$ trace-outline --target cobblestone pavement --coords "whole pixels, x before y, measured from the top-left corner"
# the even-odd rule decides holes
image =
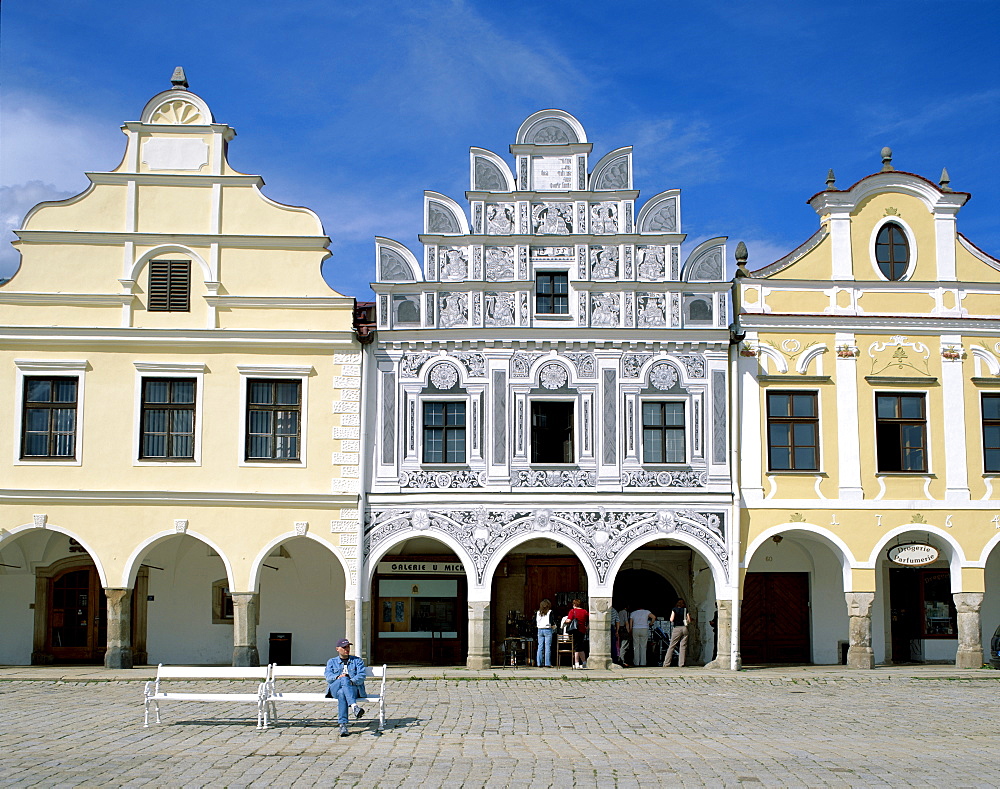
[[[738,673],[658,669],[641,672],[464,672],[463,678],[435,679],[410,671],[409,678],[389,683],[388,731],[376,737],[374,711],[350,725],[352,737],[339,738],[329,705],[294,705],[279,711],[283,718],[275,729],[256,731],[253,710],[245,705],[218,703],[164,705],[161,725],[142,728],[142,681],[151,671],[105,673],[104,679],[64,670],[61,679],[40,670],[0,671],[0,786],[193,786],[537,787],[548,786],[891,786],[1000,787],[1000,673],[988,671],[763,671]]]

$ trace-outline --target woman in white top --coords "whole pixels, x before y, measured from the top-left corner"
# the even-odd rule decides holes
[[[552,667],[551,656],[552,635],[556,625],[555,618],[551,608],[551,602],[547,599],[543,599],[536,613],[537,639],[538,644],[536,658],[536,667]]]

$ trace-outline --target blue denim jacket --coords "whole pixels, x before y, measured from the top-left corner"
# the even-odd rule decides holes
[[[366,666],[362,658],[351,654],[347,660],[347,672],[349,681],[355,686],[359,697],[364,697],[368,695],[365,688]],[[339,655],[328,661],[325,671],[325,676],[331,696],[336,696],[335,684],[342,672],[343,662]]]

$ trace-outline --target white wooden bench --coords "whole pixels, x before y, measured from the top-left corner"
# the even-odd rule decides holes
[[[144,690],[144,728],[149,726],[149,713],[151,704],[155,712],[155,723],[160,724],[159,708],[161,703],[174,702],[224,702],[247,703],[255,705],[257,712],[257,729],[267,728],[265,697],[270,667],[188,667],[166,666],[160,664],[157,668],[156,680],[146,682]],[[249,688],[243,692],[217,691],[175,692],[164,689],[164,681],[189,680],[213,680],[244,681],[257,684],[252,692]]]
[[[277,722],[276,703],[296,702],[317,703],[337,703],[337,699],[326,697],[325,666],[283,666],[271,664],[270,669],[270,676],[266,684],[266,689],[264,727],[268,727],[268,721]],[[378,704],[379,714],[378,732],[384,731],[385,725],[385,691],[387,666],[366,667],[366,689],[368,696],[358,698],[358,704]],[[323,690],[312,692],[285,692],[278,687],[277,681],[284,679],[315,679],[323,683]],[[371,693],[372,689],[367,683],[369,679],[380,680],[378,694]]]

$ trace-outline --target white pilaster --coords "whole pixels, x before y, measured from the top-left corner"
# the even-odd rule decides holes
[[[835,364],[835,389],[837,410],[837,446],[839,489],[839,497],[844,500],[860,500],[864,498],[861,475],[858,397],[857,359],[854,354],[841,356],[838,351]],[[835,347],[855,349],[855,336],[850,333],[836,333],[835,338]]]
[[[762,460],[763,452],[762,439],[767,429],[762,421],[760,401],[761,390],[755,375],[759,363],[755,357],[738,356],[737,370],[742,391],[742,413],[741,417],[742,433],[740,458],[743,495],[747,502],[759,502],[763,500],[763,471]],[[749,332],[746,340],[751,341]]]
[[[851,243],[851,221],[849,209],[831,210],[829,224],[831,243],[832,265],[832,280],[855,280],[853,269],[853,259]]]
[[[968,473],[966,432],[963,427],[965,423],[965,411],[963,393],[964,384],[962,358],[952,360],[942,358],[942,380],[943,412],[940,416],[942,424],[955,426],[944,430],[944,454],[946,490],[946,501],[970,501]],[[942,346],[960,346],[962,337],[958,335],[941,335]],[[937,420],[931,419],[932,424]]]
[[[942,281],[955,281],[957,277],[956,272],[956,220],[954,214],[942,215],[938,212],[935,216],[934,228],[935,232],[935,247],[937,263],[937,280]]]

